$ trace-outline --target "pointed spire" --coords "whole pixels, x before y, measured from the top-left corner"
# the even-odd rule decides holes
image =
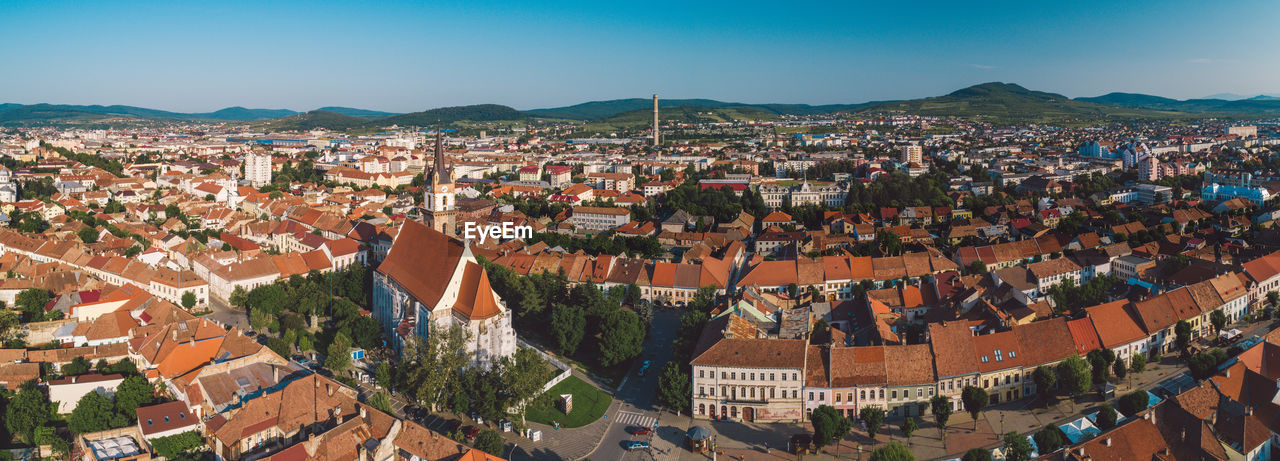
[[[437,184],[448,183],[452,181],[446,176],[443,150],[442,129],[436,128],[436,136],[433,169],[431,177],[431,184]]]

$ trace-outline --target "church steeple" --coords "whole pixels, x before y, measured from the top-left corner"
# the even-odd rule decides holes
[[[442,130],[437,128],[436,135],[433,168],[430,180],[430,185],[452,184],[451,175],[446,168],[443,152]]]
[[[435,156],[433,167],[424,196],[425,220],[428,226],[448,235],[456,235],[455,222],[456,218],[454,188],[450,173],[445,167],[443,148],[442,130],[437,129],[436,136]]]

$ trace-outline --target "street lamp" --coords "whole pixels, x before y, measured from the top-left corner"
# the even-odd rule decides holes
[[[514,450],[516,449],[518,444],[517,443],[513,443],[511,448],[508,454],[507,459],[510,460],[512,455],[514,454]]]

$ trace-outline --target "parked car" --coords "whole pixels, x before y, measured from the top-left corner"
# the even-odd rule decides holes
[[[642,362],[642,365],[639,371],[639,376],[645,376],[651,364],[651,361],[647,360],[646,360]]]
[[[626,450],[634,450],[649,449],[649,443],[642,441],[627,441],[624,446]]]
[[[475,426],[468,426],[462,430],[467,439],[474,439],[480,432],[480,428]]]
[[[652,433],[652,429],[645,427],[637,427],[631,429],[630,432],[633,435],[648,435]]]

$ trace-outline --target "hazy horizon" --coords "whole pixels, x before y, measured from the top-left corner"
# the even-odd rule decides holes
[[[1112,92],[1141,93],[1186,100],[1227,92],[1247,97],[1279,93],[1280,56],[1259,52],[1267,41],[1268,19],[1280,17],[1280,2],[1249,0],[1227,5],[1186,1],[1115,4],[1098,1],[1041,5],[999,1],[978,7],[948,2],[929,2],[902,7],[878,3],[783,7],[775,3],[642,3],[567,2],[529,5],[515,2],[463,3],[427,6],[397,2],[367,6],[318,2],[179,4],[162,3],[102,4],[4,2],[0,7],[0,59],[15,64],[0,87],[0,102],[135,106],[179,112],[209,112],[233,106],[304,111],[331,105],[391,112],[413,112],[431,108],[491,103],[526,110],[624,98],[707,99],[747,103],[845,104],[943,95],[974,84],[999,81],[1073,97],[1097,96]]]

